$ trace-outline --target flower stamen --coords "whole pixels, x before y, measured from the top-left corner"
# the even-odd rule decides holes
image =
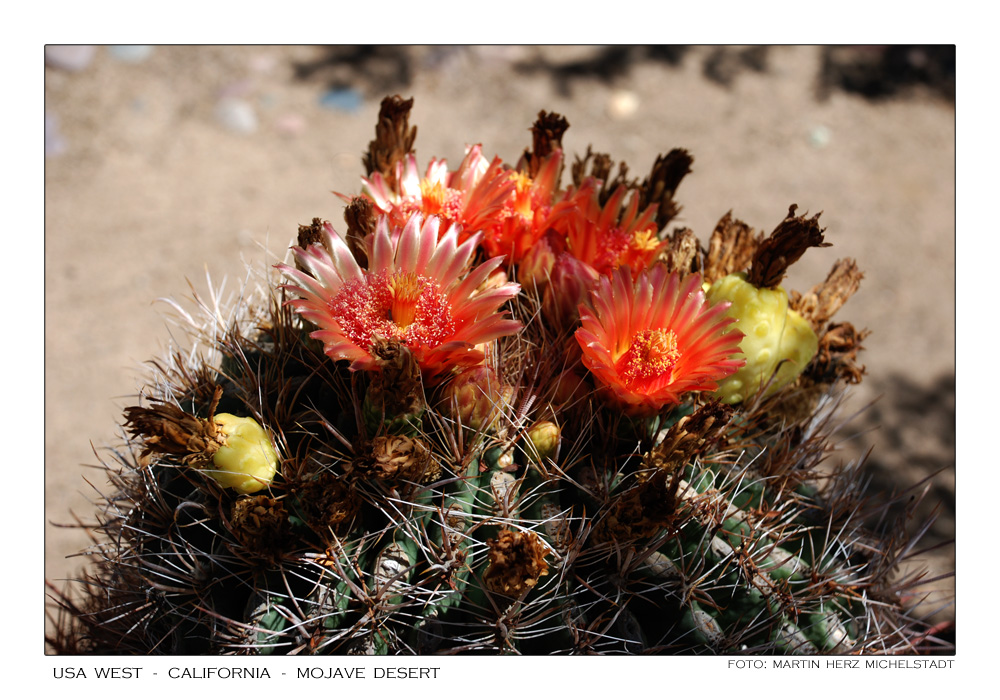
[[[437,283],[412,271],[397,271],[390,274],[374,275],[364,280],[356,280],[345,284],[329,304],[331,316],[337,321],[345,335],[362,348],[369,346],[374,337],[390,338],[433,345],[437,344],[454,332],[455,325],[451,312],[451,306]]]
[[[413,202],[413,211],[421,211],[426,215],[437,215],[450,222],[460,220],[462,212],[462,195],[460,191],[449,187],[442,183],[425,179],[420,181],[420,202]]]
[[[616,361],[616,368],[628,388],[633,389],[637,387],[662,378],[668,382],[672,381],[672,371],[680,356],[675,333],[668,329],[655,329],[636,332],[632,337],[629,349]]]

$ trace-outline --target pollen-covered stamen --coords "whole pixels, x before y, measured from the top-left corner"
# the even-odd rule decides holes
[[[579,259],[586,261],[603,274],[609,272],[618,267],[618,260],[627,252],[631,238],[625,232],[617,228],[606,231],[602,231],[596,236],[581,237],[570,241],[569,247],[572,254]]]
[[[409,344],[415,343],[434,347],[454,333],[455,325],[448,299],[435,281],[410,271],[397,271],[370,276],[362,280],[354,280],[344,285],[329,304],[330,313],[350,340],[361,347],[369,347],[375,337],[400,339]]]
[[[632,336],[629,349],[616,361],[616,369],[627,387],[632,388],[639,384],[661,379],[671,381],[673,368],[680,357],[674,332],[668,329],[641,330]]]
[[[510,175],[510,180],[514,182],[515,186],[514,196],[509,201],[508,205],[512,213],[516,214],[526,220],[531,220],[534,215],[534,210],[532,206],[532,191],[533,181],[526,173],[516,172]]]
[[[608,272],[615,269],[620,265],[628,261],[630,252],[643,257],[654,252],[662,244],[653,229],[638,230],[633,232],[617,227],[601,232],[597,238],[597,248],[595,252],[594,267],[603,272]]]
[[[418,209],[425,215],[437,215],[449,221],[456,221],[460,218],[462,211],[462,195],[460,191],[450,188],[439,182],[435,182],[425,179],[420,182],[421,198]]]
[[[389,320],[393,320],[400,329],[404,330],[412,324],[416,317],[418,303],[425,289],[420,277],[414,272],[398,271],[389,276],[387,288],[391,299],[389,309]]]
[[[661,241],[656,234],[655,227],[650,229],[640,230],[635,232],[630,243],[630,247],[637,252],[644,253],[652,252],[661,246]]]

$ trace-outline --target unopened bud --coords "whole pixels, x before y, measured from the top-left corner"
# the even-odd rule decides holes
[[[544,292],[542,309],[546,320],[564,328],[571,328],[579,319],[579,307],[600,275],[594,268],[568,254],[561,254],[551,269],[549,284]]]
[[[532,445],[527,450],[529,457],[540,464],[543,460],[554,459],[557,455],[560,442],[560,427],[549,421],[542,421],[533,425],[526,433]]]
[[[504,383],[492,370],[485,366],[477,366],[466,369],[453,379],[447,390],[445,397],[447,410],[464,425],[475,430],[491,431],[509,406],[513,396],[513,389]]]
[[[543,237],[536,242],[529,249],[518,265],[518,280],[526,290],[531,290],[541,294],[547,286],[552,269],[556,261],[556,255],[548,237]]]

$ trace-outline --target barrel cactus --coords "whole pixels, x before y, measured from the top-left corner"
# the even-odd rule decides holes
[[[258,654],[884,653],[917,651],[924,636],[894,573],[910,542],[885,503],[866,500],[862,463],[828,464],[839,402],[864,373],[856,358],[865,332],[830,320],[862,279],[853,260],[838,261],[827,279],[803,295],[779,287],[785,269],[809,248],[825,245],[817,217],[797,217],[794,205],[769,237],[726,214],[705,246],[686,228],[666,229],[679,210],[673,196],[693,161],[684,149],[659,156],[642,182],[591,150],[571,166],[571,184],[562,185],[564,117],[542,111],[533,128],[534,141],[513,168],[471,146],[457,171],[435,159],[422,174],[414,156],[409,100],[385,99],[358,196],[344,195],[346,228],[318,219],[299,228],[298,246],[224,317],[213,299],[180,311],[195,348],[154,361],[145,394],[125,412],[123,442],[106,460],[111,487],[100,511],[99,539],[80,587],[53,591],[54,630],[47,642],[55,653]]]

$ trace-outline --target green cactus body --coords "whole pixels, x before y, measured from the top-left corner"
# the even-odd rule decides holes
[[[745,334],[740,344],[747,363],[734,374],[720,382],[716,394],[724,403],[738,403],[752,397],[766,384],[765,396],[770,396],[797,378],[818,350],[818,338],[807,321],[788,307],[788,295],[782,287],[760,289],[747,282],[745,273],[733,273],[715,282],[708,291],[707,298],[712,303],[727,301],[731,303],[727,313],[736,320],[734,325]]]
[[[351,529],[321,550],[301,499],[312,490],[295,490],[287,501],[292,550],[270,569],[266,595],[247,585],[224,595],[242,597],[243,613],[233,605],[232,648],[243,653],[441,653],[454,648],[502,653],[649,653],[660,651],[727,653],[746,648],[771,653],[845,653],[867,643],[858,630],[876,611],[853,589],[864,584],[838,547],[827,544],[822,488],[760,476],[755,465],[768,445],[753,450],[746,460],[702,454],[682,468],[672,519],[634,540],[607,541],[594,537],[593,524],[615,511],[620,521],[630,512],[614,506],[642,486],[632,473],[641,466],[632,436],[604,442],[599,448],[617,456],[594,473],[599,487],[564,476],[563,465],[549,456],[545,465],[511,462],[512,450],[473,445],[464,454],[460,474],[445,470],[434,484],[367,485],[341,476],[336,483],[358,489],[364,504]],[[488,543],[506,530],[536,534],[544,544],[549,573],[518,596],[501,595],[485,587],[490,564]],[[216,537],[226,526],[188,505],[179,533],[188,556],[205,572],[234,565],[221,561],[232,556]],[[162,473],[166,508],[161,516],[146,512],[147,523],[173,523],[172,508],[206,499],[166,465],[134,473],[139,481]],[[178,647],[226,648],[190,606],[198,599],[173,596],[171,609],[192,632]],[[165,533],[137,543],[137,560],[149,563],[150,571],[163,569],[178,538]],[[748,422],[732,421],[729,430],[735,441],[751,430]],[[651,446],[669,438],[669,426],[655,432]],[[153,489],[144,486],[132,495],[141,503]],[[437,456],[439,464],[454,464],[454,457]],[[327,460],[325,468],[337,472],[344,467]],[[430,430],[425,418],[420,435]]]
[[[422,411],[397,415],[387,415],[381,405],[376,405],[366,397],[362,404],[362,415],[369,435],[388,434],[405,435],[412,438],[420,434],[420,418]]]
[[[288,597],[264,592],[253,597],[250,602],[250,608],[248,612],[249,648],[253,649],[259,655],[266,656],[280,653],[282,648],[289,644],[285,631],[290,625],[289,614],[287,610]]]
[[[451,494],[444,499],[439,514],[435,514],[431,534],[432,542],[439,552],[449,571],[447,579],[441,583],[441,596],[423,607],[425,619],[442,617],[451,609],[462,604],[475,558],[470,546],[474,542],[468,532],[473,526],[475,497],[481,480],[478,459],[472,459],[463,477],[457,479]]]
[[[338,566],[331,563],[325,565],[322,574],[314,591],[308,596],[308,600],[313,603],[312,614],[322,619],[322,627],[328,630],[339,630],[343,624],[353,598],[353,574],[350,558],[350,548],[345,548],[339,558]]]

